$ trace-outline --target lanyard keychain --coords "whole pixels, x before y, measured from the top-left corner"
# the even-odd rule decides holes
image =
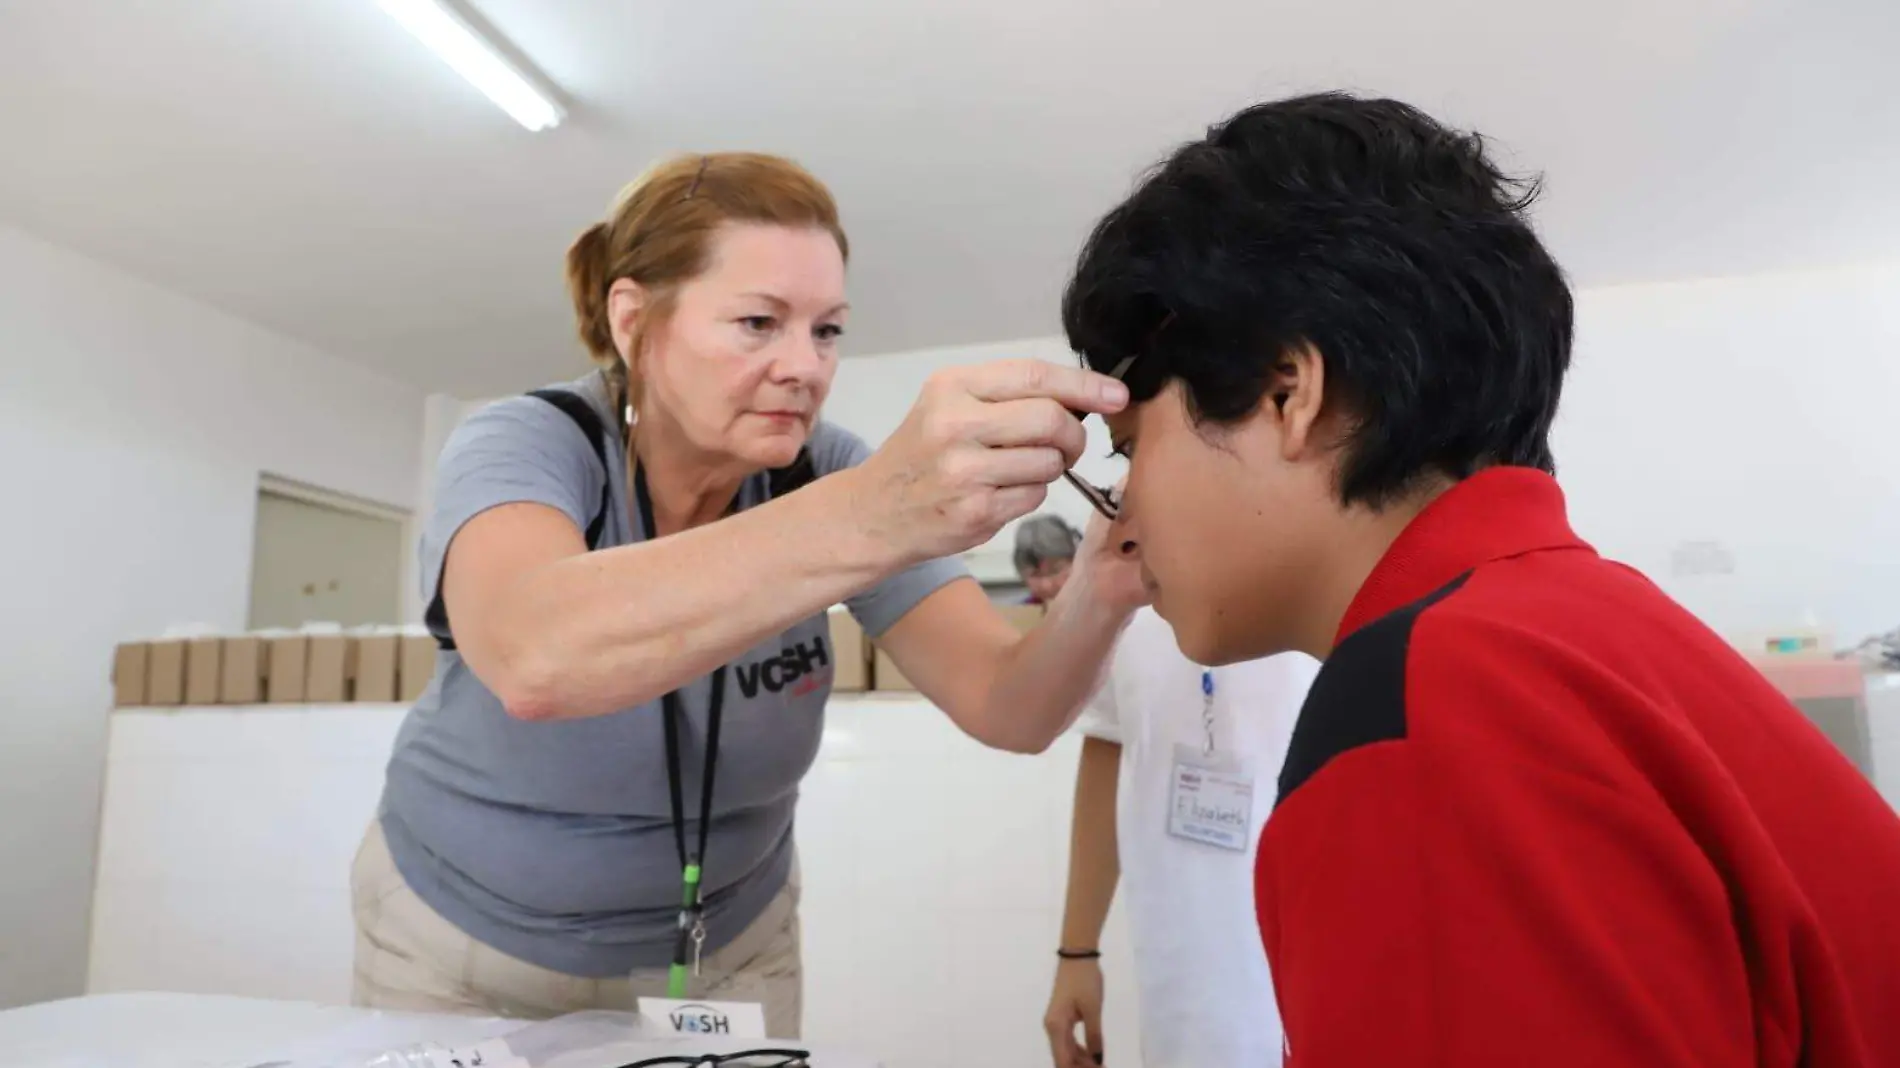
[[[1224,758],[1219,755],[1216,715],[1216,682],[1212,669],[1203,669],[1200,680],[1203,738],[1199,749],[1177,736],[1166,816],[1166,832],[1176,839],[1244,854],[1251,844],[1254,783],[1238,750]]]
[[[1203,697],[1204,756],[1212,757],[1216,751],[1214,706],[1215,684],[1212,669],[1204,669],[1201,676],[1201,689]]]
[[[712,676],[705,758],[703,772],[697,848],[689,854],[686,843],[679,734],[684,714],[677,691],[667,694],[663,699],[671,804],[676,842],[682,873],[682,894],[674,954],[669,971],[668,996],[675,999],[686,997],[689,977],[699,975],[703,946],[707,936],[704,918],[703,889],[703,864],[709,836],[714,779],[726,671],[722,665]]]
[[[726,671],[723,664],[712,673],[696,849],[688,852],[685,824],[680,733],[685,714],[679,690],[664,694],[662,701],[672,823],[682,874],[681,902],[673,958],[669,969],[668,997],[678,1000],[687,996],[689,977],[698,975],[706,934],[703,897],[703,865],[708,843]],[[646,541],[657,540],[652,504],[643,468],[635,465],[634,486]]]

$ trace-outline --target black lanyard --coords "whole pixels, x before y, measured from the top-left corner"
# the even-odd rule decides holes
[[[684,812],[680,734],[685,715],[679,690],[670,691],[662,699],[672,824],[682,873],[682,899],[677,928],[675,950],[669,974],[669,998],[686,997],[689,967],[694,967],[706,936],[703,914],[702,876],[712,816],[712,804],[722,712],[726,668],[723,664],[712,672],[700,804],[697,850],[688,852]],[[646,542],[657,538],[653,506],[643,467],[636,464],[633,482]]]

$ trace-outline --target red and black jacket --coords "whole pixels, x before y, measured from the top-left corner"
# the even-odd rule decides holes
[[[1558,484],[1540,471],[1503,467],[1467,479],[1433,503],[1405,530],[1360,590],[1302,712],[1259,852],[1256,898],[1293,1066],[1613,1066],[1887,1068],[1900,1065],[1900,820],[1857,769],[1740,655],[1636,572],[1602,559],[1570,530]]]

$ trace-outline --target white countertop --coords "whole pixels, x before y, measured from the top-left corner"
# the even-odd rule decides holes
[[[429,1040],[457,1043],[479,1042],[519,1027],[517,1022],[462,1018],[408,1017],[347,1008],[219,996],[157,993],[124,993],[68,999],[0,1012],[0,1063],[10,1068],[243,1068],[370,1044],[395,1046]]]
[[[536,1026],[508,1020],[385,1013],[359,1009],[209,995],[132,993],[69,999],[0,1012],[0,1064],[8,1068],[309,1068],[358,1065],[380,1052],[426,1042],[462,1049]],[[671,1052],[734,1051],[762,1044],[740,1039],[685,1048],[678,1042],[618,1042],[594,1055],[570,1052],[544,1065],[521,1062],[523,1068],[605,1068]],[[813,1052],[812,1068],[876,1068],[870,1060],[832,1052]],[[804,1043],[763,1043],[805,1048]]]

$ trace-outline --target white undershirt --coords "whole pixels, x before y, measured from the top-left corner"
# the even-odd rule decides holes
[[[1246,853],[1179,839],[1167,831],[1177,743],[1199,752],[1204,742],[1202,669],[1179,652],[1170,627],[1149,609],[1133,618],[1113,656],[1108,677],[1078,724],[1087,735],[1121,743],[1117,819],[1122,882],[1132,932],[1145,1068],[1279,1064],[1282,1031],[1253,906],[1253,867],[1260,829],[1276,797],[1276,781],[1300,708],[1320,663],[1296,652],[1213,670],[1215,735],[1219,757],[1236,760],[1253,779],[1252,828]]]

